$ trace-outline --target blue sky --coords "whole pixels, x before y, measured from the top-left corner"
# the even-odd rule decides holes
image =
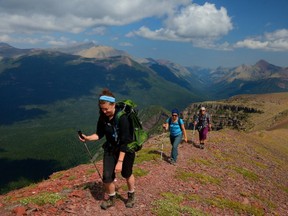
[[[4,42],[19,48],[42,48],[64,46],[91,41],[101,45],[110,46],[127,52],[135,57],[144,58],[149,57],[157,59],[166,59],[187,66],[197,66],[214,68],[219,66],[232,67],[243,64],[252,65],[262,59],[279,66],[288,67],[288,0],[194,0],[87,0],[0,0],[0,42]]]

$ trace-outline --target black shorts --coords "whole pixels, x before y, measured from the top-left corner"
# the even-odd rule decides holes
[[[106,183],[110,183],[114,181],[115,177],[115,167],[118,161],[119,156],[120,152],[119,151],[115,152],[112,152],[104,151],[103,162],[103,182]],[[127,179],[128,178],[132,175],[133,171],[133,166],[135,158],[135,153],[126,152],[125,155],[122,166],[122,170],[121,173],[122,177]]]

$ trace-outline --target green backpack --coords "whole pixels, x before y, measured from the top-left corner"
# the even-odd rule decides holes
[[[128,116],[128,120],[129,120],[133,127],[133,142],[129,143],[127,146],[129,152],[136,152],[142,149],[144,143],[148,138],[148,133],[142,128],[142,124],[140,120],[138,115],[138,111],[135,109],[137,106],[133,101],[129,100],[123,100],[125,101],[117,102],[116,104],[116,108],[119,109],[118,113],[117,113],[115,121],[117,126],[117,124],[121,116],[125,114]]]

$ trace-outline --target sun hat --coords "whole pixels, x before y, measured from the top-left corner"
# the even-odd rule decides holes
[[[203,111],[201,110],[205,111],[206,110],[205,107],[201,107],[200,110]]]

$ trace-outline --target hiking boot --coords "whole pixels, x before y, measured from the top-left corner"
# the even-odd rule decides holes
[[[131,193],[128,192],[128,199],[126,203],[126,207],[128,208],[132,208],[134,206],[135,202],[135,192]]]
[[[200,144],[200,149],[204,149],[204,144]]]
[[[109,199],[102,202],[100,206],[102,209],[106,210],[106,209],[115,205],[115,201],[116,197],[115,195],[113,196],[109,196]]]
[[[176,165],[176,161],[174,161],[173,158],[170,162],[170,164],[175,166]]]

